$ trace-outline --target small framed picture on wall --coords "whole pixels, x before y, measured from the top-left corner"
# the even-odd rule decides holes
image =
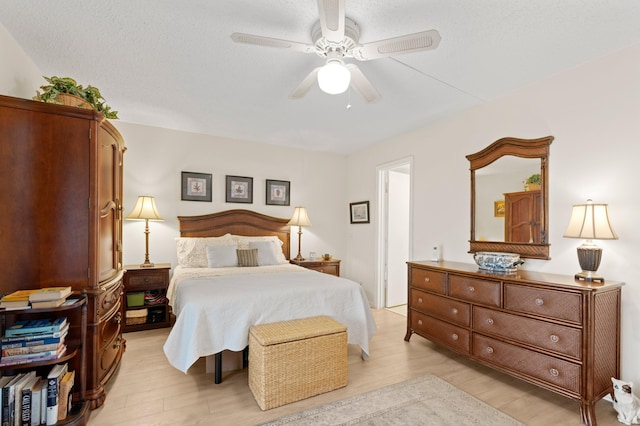
[[[370,223],[369,216],[369,201],[358,202],[350,203],[350,224],[366,223]]]
[[[212,174],[188,172],[181,172],[181,200],[192,201],[199,201],[212,202]]]
[[[290,181],[273,180],[267,179],[266,182],[266,205],[273,205],[290,206]]]
[[[226,202],[231,203],[253,203],[253,178],[251,177],[232,176],[226,175]]]

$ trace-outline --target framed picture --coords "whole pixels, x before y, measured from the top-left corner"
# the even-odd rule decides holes
[[[199,201],[212,202],[212,174],[188,172],[181,172],[181,200],[192,201]]]
[[[273,205],[290,206],[290,181],[273,180],[267,179],[266,182],[266,205]]]
[[[494,217],[505,217],[505,201],[503,200],[497,200],[499,201],[494,201]]]
[[[235,203],[247,203],[251,204],[253,201],[253,177],[248,177],[232,176],[226,175],[226,202]]]
[[[352,224],[363,223],[370,223],[369,216],[369,201],[358,202],[350,203],[350,221]]]

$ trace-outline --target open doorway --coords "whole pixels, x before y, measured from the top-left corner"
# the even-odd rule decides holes
[[[378,167],[378,204],[379,208],[378,243],[378,306],[390,308],[397,307],[401,310],[407,302],[407,268],[406,263],[411,257],[412,246],[411,241],[411,173],[413,158],[406,158],[391,163],[387,163]]]

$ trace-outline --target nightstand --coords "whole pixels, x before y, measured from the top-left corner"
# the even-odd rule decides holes
[[[172,316],[171,309],[166,298],[166,294],[169,283],[169,272],[172,264],[164,263],[150,267],[142,267],[138,265],[125,265],[124,284],[124,306],[129,315],[123,330],[125,332],[144,330],[172,326]]]
[[[340,259],[331,259],[326,261],[321,259],[317,260],[290,260],[290,263],[301,266],[305,268],[314,270],[328,274],[338,276],[340,276]]]

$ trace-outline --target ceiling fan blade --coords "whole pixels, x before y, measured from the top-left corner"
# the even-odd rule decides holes
[[[356,64],[348,64],[345,66],[349,69],[351,76],[350,87],[364,99],[366,103],[374,103],[382,97]]]
[[[317,74],[321,67],[317,67],[310,72],[294,90],[290,93],[289,98],[294,99],[299,99],[305,96],[317,81]]]
[[[318,6],[320,17],[322,36],[330,42],[339,43],[343,41],[345,34],[345,5],[344,0],[318,0]]]
[[[434,49],[438,47],[441,38],[437,30],[431,30],[407,35],[388,39],[364,44],[353,49],[355,58],[359,60],[367,60],[380,58],[414,52]]]
[[[296,51],[304,53],[309,53],[314,51],[314,46],[298,42],[291,41],[248,34],[236,32],[230,35],[234,42],[270,47],[290,49]]]

